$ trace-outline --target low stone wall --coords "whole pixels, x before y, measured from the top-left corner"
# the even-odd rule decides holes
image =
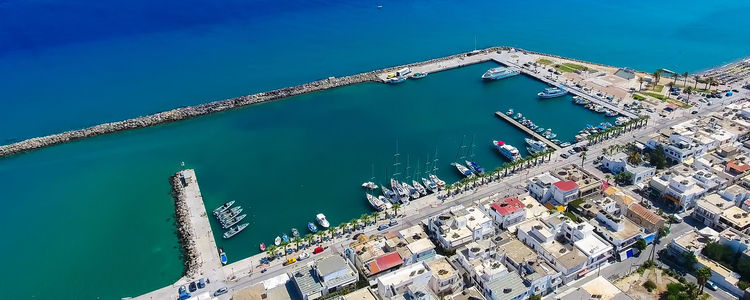
[[[190,222],[189,210],[186,203],[183,191],[183,185],[182,178],[179,173],[170,176],[170,183],[172,187],[172,194],[174,198],[175,206],[175,223],[177,230],[178,239],[181,246],[181,251],[184,262],[184,276],[191,277],[200,273],[200,262],[198,256],[198,251],[194,242],[195,231],[193,229]]]

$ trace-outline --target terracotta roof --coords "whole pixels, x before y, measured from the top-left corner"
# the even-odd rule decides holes
[[[729,161],[726,166],[731,169],[736,171],[740,173],[743,173],[749,170],[750,170],[750,165],[742,163],[743,164],[737,164],[737,162],[735,161]]]
[[[392,253],[382,256],[373,261],[369,262],[367,265],[371,275],[373,275],[385,270],[401,265],[404,262],[400,255],[396,252],[392,252]]]
[[[515,198],[507,198],[501,201],[495,202],[490,205],[492,209],[496,211],[501,215],[507,215],[523,209],[524,209],[524,205],[521,201],[514,197]]]
[[[554,185],[560,190],[564,192],[570,191],[578,188],[578,185],[573,181],[559,181],[554,183]]]
[[[637,203],[632,205],[631,205],[629,209],[635,214],[639,216],[643,219],[652,224],[655,224],[663,220],[661,217]]]

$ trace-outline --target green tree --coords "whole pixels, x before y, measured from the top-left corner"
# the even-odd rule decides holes
[[[401,205],[398,203],[394,203],[392,207],[395,217],[396,216],[398,215],[398,211]]]
[[[644,82],[644,81],[643,77],[639,77],[638,79],[639,85],[639,91],[642,90],[642,86]]]
[[[299,237],[294,237],[292,241],[296,246],[296,250],[297,252],[300,248],[300,244],[302,243],[302,239]]]
[[[665,237],[667,236],[669,232],[669,228],[665,226],[662,226],[658,231],[658,237],[661,238]]]
[[[662,169],[666,168],[667,164],[667,158],[662,145],[658,145],[656,149],[650,153],[649,158],[649,162],[650,164],[658,169]]]
[[[695,82],[694,89],[697,89],[697,85],[701,80],[700,76],[695,74],[693,78]]]
[[[585,166],[584,165],[584,164],[586,157],[586,151],[582,151],[580,154],[581,160],[581,167]]]
[[[627,157],[628,162],[634,165],[638,165],[640,164],[642,160],[639,152],[635,151],[630,151],[628,154],[628,159]]]
[[[689,76],[689,73],[688,72],[684,72],[682,75],[684,81],[683,82],[683,86],[686,86],[687,83],[686,83]]]
[[[542,298],[542,296],[540,295],[536,295],[532,294],[529,298],[529,300],[541,300]]]
[[[647,280],[643,285],[643,287],[647,289],[648,293],[649,292],[653,291],[657,287],[656,283],[655,283],[651,280]]]
[[[692,271],[697,263],[698,262],[696,257],[694,253],[690,251],[686,251],[682,252],[681,257],[683,263],[685,267]]]
[[[712,270],[708,267],[704,266],[696,270],[695,275],[696,278],[700,287],[699,294],[703,293],[703,289],[707,281],[711,278],[712,272]]]
[[[642,238],[638,240],[637,241],[635,244],[635,248],[636,248],[640,251],[641,251],[645,250],[647,246],[647,241],[646,243],[645,239]]]

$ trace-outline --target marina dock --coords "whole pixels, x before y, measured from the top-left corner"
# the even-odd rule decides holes
[[[600,105],[607,109],[614,111],[624,116],[631,118],[637,118],[637,115],[621,108],[614,104],[589,94],[575,86],[570,86],[550,79],[545,77],[540,73],[534,72],[508,60],[503,55],[493,55],[492,61],[505,66],[519,68],[522,73],[552,86],[564,88],[570,93]]]
[[[495,115],[505,120],[511,124],[515,126],[536,139],[543,142],[550,147],[556,150],[560,150],[562,148],[544,137],[513,119],[502,112],[498,111],[499,112],[495,112]]]

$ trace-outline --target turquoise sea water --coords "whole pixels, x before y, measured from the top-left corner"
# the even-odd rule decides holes
[[[4,206],[0,222],[4,239],[0,254],[7,259],[0,280],[11,298],[111,299],[139,294],[175,281],[182,267],[173,225],[173,208],[167,179],[183,161],[196,170],[206,204],[212,207],[233,199],[252,211],[252,227],[229,241],[218,240],[234,261],[257,252],[257,245],[312,220],[316,212],[324,212],[335,225],[369,211],[358,184],[369,178],[372,163],[381,182],[398,140],[403,166],[408,156],[412,167],[438,150],[441,178],[451,181],[459,178],[450,166],[462,138],[475,136],[477,161],[491,169],[504,162],[490,146],[490,139],[501,139],[522,148],[522,134],[492,114],[511,107],[568,139],[585,124],[602,122],[603,117],[570,104],[570,98],[540,101],[534,95],[545,85],[522,76],[485,84],[477,79],[490,63],[431,75],[424,79],[395,86],[365,84],[316,93],[182,122],[71,143],[0,160],[0,199]],[[509,45],[599,62],[650,70],[662,67],[680,71],[697,71],[748,55],[750,19],[735,16],[750,6],[744,1],[591,3],[587,1],[481,2],[470,5],[445,1],[382,1],[383,9],[375,9],[376,2],[321,1],[293,3],[227,1],[220,4],[191,1],[153,3],[136,1],[99,3],[32,1],[0,3],[0,92],[0,141],[41,135],[149,113],[171,108],[286,86],[334,75],[349,74],[473,49],[475,35],[478,47]],[[39,283],[39,277],[50,274],[59,279]]]

